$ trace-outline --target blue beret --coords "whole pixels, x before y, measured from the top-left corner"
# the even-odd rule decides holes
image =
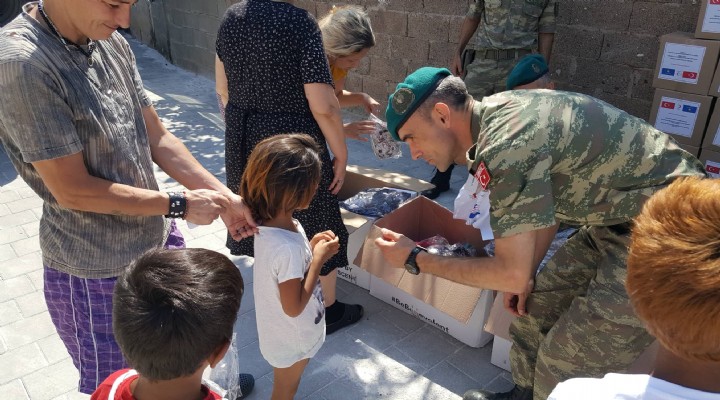
[[[548,66],[543,56],[539,54],[531,54],[521,59],[515,66],[508,76],[506,82],[506,86],[507,90],[511,90],[518,86],[530,83],[538,79],[547,73],[549,70]]]
[[[387,127],[389,132],[395,140],[400,140],[398,131],[407,120],[424,101],[437,87],[440,81],[452,73],[446,68],[422,67],[417,70],[406,77],[404,81],[398,84],[395,91],[389,97],[386,112]]]

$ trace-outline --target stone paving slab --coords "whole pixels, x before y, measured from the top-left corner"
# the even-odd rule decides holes
[[[300,386],[297,398],[328,400],[380,398],[395,399],[457,399],[465,390],[475,387],[506,389],[511,385],[510,375],[489,363],[490,347],[475,349],[369,295],[368,291],[338,279],[338,299],[363,304],[366,310],[362,322],[330,336],[316,357],[309,364]],[[38,240],[39,220],[42,213],[40,200],[17,175],[0,146],[0,393],[7,399],[58,400],[87,400],[89,396],[77,393],[78,374],[50,321],[42,292],[42,267]],[[224,182],[224,127],[217,111],[213,82],[172,66],[154,51],[130,39],[145,85],[163,121],[188,147],[206,168]],[[246,283],[246,290],[236,326],[241,370],[256,376],[256,389],[249,399],[268,399],[272,388],[272,370],[259,352],[254,311],[251,259],[230,255],[224,246],[225,231],[221,221],[207,226],[189,227],[183,221],[178,224],[190,247],[204,247],[217,250],[227,255],[238,265]],[[408,147],[403,145],[404,157],[394,160],[377,160],[367,143],[349,141],[349,163],[395,171],[426,180],[431,178],[434,169],[423,162],[411,160]],[[438,202],[449,208],[466,176],[462,168],[456,168],[452,181],[453,189],[439,197]],[[176,186],[177,182],[156,168],[156,177],[163,191]],[[358,119],[354,114],[348,113],[345,119]]]

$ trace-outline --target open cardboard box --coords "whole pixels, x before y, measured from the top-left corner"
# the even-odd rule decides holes
[[[510,325],[517,317],[511,314],[504,309],[502,295],[498,295],[493,304],[489,317],[485,326],[485,331],[495,335],[491,357],[491,363],[510,372],[510,350],[512,343],[510,339],[509,332]],[[635,374],[645,374],[651,372],[658,347],[657,340],[642,353],[634,363],[629,367],[627,372]],[[623,372],[621,371],[607,371],[610,372]]]
[[[388,267],[374,242],[381,234],[381,228],[386,228],[405,235],[416,242],[437,235],[443,236],[451,243],[468,242],[482,253],[486,242],[482,240],[479,230],[467,225],[463,221],[454,219],[451,212],[433,201],[421,196],[410,201],[386,216],[377,220],[368,233],[363,246],[355,260],[355,264],[371,273],[370,294],[442,330],[466,344],[473,347],[481,347],[493,337],[482,329],[492,304],[493,292],[460,284],[421,272],[418,276],[407,273],[404,269]]]
[[[387,187],[407,190],[416,193],[432,188],[434,185],[421,180],[397,173],[354,165],[347,165],[345,181],[338,195],[339,200],[345,200],[368,188]],[[366,236],[375,219],[354,213],[341,208],[341,214],[349,235],[347,255],[352,264],[338,269],[338,277],[366,289],[370,288],[370,276],[368,272],[360,268],[352,263],[363,244]]]

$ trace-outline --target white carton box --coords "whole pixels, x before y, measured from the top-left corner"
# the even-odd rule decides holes
[[[492,334],[483,330],[483,326],[489,314],[493,300],[493,291],[484,289],[469,319],[464,323],[428,304],[412,295],[376,276],[370,275],[371,282],[370,287],[370,294],[375,297],[439,329],[471,347],[482,347],[492,339]]]
[[[495,336],[493,340],[493,345],[491,355],[491,362],[492,364],[505,370],[511,372],[510,359],[510,350],[512,345],[511,341],[506,339],[499,336]]]

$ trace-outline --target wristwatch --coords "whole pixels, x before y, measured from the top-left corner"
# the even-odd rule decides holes
[[[422,251],[427,252],[427,249],[416,245],[410,253],[404,264],[406,270],[410,273],[417,276],[420,272],[420,270],[416,262],[416,258],[418,254]]]

